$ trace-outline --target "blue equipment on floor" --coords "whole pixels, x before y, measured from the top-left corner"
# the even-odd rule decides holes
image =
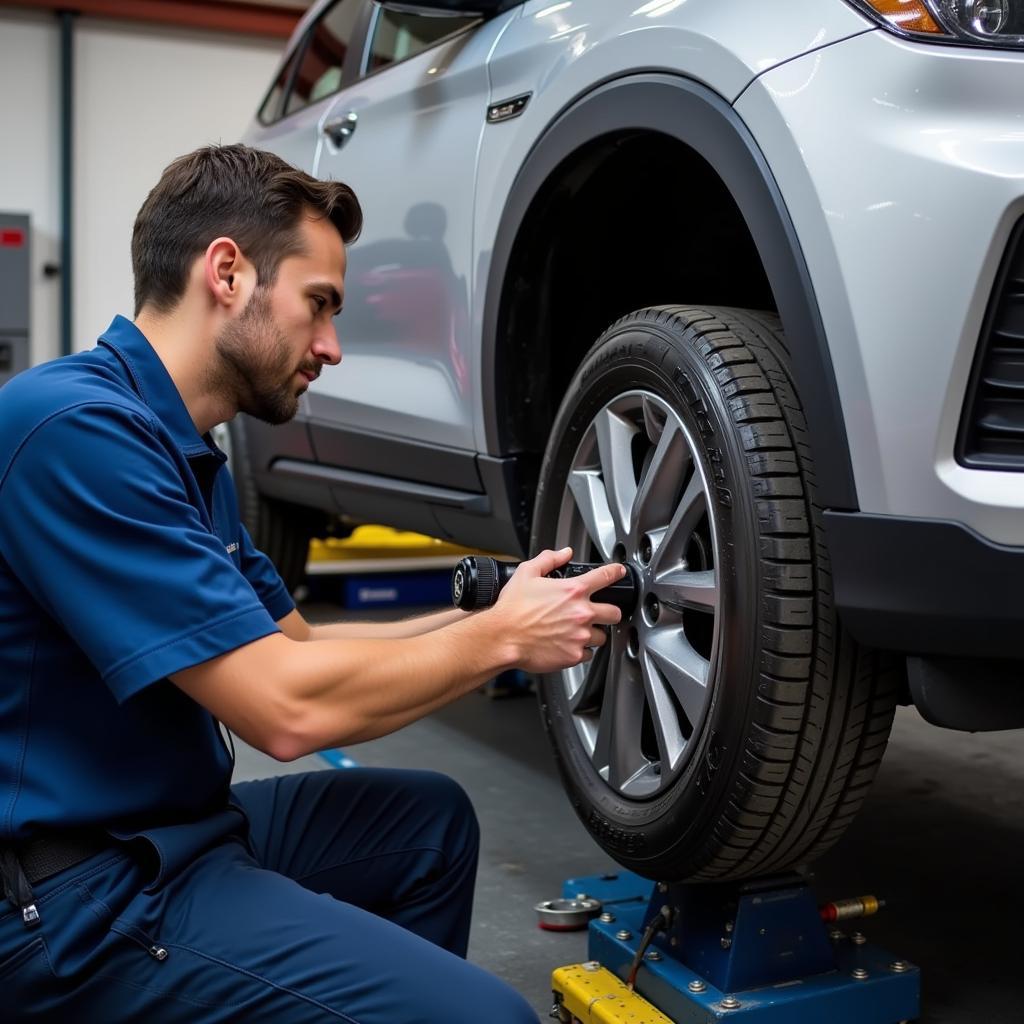
[[[918,1017],[920,1000],[920,969],[868,943],[861,933],[826,924],[808,883],[795,873],[739,883],[691,884],[656,884],[623,870],[616,874],[572,878],[563,885],[564,898],[585,896],[601,900],[603,913],[589,923],[588,963],[557,969],[553,976],[555,1003],[551,1016],[565,1024],[699,1024],[726,1020],[749,1024],[898,1024]],[[829,906],[841,922],[872,911],[878,905],[871,897]]]
[[[329,748],[318,752],[320,757],[331,765],[334,769],[344,769],[358,767],[358,763],[346,755],[344,751],[338,748]]]

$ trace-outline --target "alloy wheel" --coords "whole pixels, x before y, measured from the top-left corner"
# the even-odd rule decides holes
[[[633,390],[618,396],[599,411],[587,428],[572,459],[557,524],[555,546],[571,545],[578,560],[627,562],[636,569],[641,591],[634,613],[609,630],[608,642],[597,650],[592,660],[561,672],[572,721],[597,773],[613,790],[632,799],[654,797],[671,785],[688,761],[711,701],[720,628],[717,530],[709,497],[708,479],[689,428],[667,401],[648,390]]]

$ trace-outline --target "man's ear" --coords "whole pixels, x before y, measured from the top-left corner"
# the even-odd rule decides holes
[[[204,255],[204,278],[212,300],[218,306],[228,309],[239,309],[245,306],[256,285],[255,269],[232,238],[222,236],[211,242]]]

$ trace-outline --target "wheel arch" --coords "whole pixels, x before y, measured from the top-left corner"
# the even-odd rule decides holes
[[[500,455],[520,453],[526,466],[539,461],[545,435],[573,371],[590,344],[613,319],[642,305],[679,301],[773,305],[782,321],[817,460],[819,495],[824,507],[855,510],[858,506],[841,405],[822,320],[803,253],[784,200],[758,145],[737,112],[715,92],[693,80],[662,73],[645,73],[607,81],[565,106],[530,150],[507,197],[492,250],[483,315],[482,379],[487,452]],[[560,227],[567,235],[592,222],[614,193],[579,198],[600,171],[613,183],[642,184],[643,178],[617,178],[608,171],[630,146],[646,147],[646,158],[665,157],[667,175],[728,199],[717,206],[677,202],[677,217],[703,216],[715,231],[721,216],[724,232],[706,275],[737,260],[741,278],[727,294],[647,296],[639,277],[659,274],[656,256],[644,264],[643,246],[630,253],[634,224],[619,225],[620,252],[607,261],[608,273],[591,286],[599,308],[609,314],[584,344],[570,339],[560,348],[556,339],[559,310],[569,297],[559,293],[552,261],[558,260]],[[601,270],[591,239],[585,238],[578,249],[569,249],[564,261],[582,260]],[[616,291],[625,251],[633,286]],[[727,286],[720,273],[713,277],[715,288]],[[703,280],[699,269],[686,283]]]

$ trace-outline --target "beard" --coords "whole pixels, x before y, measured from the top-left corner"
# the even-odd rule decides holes
[[[213,387],[241,411],[272,425],[284,424],[295,416],[301,392],[296,389],[293,378],[298,369],[319,370],[318,366],[294,366],[289,342],[271,314],[268,289],[259,285],[238,319],[225,325],[215,340],[215,350],[219,359],[213,374]]]

